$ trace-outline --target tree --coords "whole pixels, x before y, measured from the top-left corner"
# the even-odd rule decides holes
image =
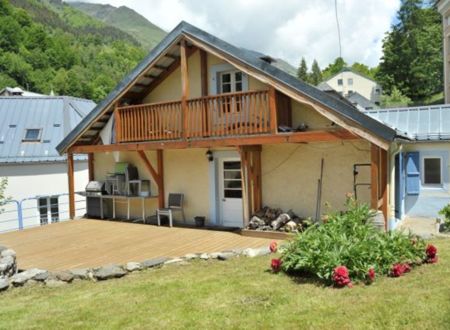
[[[323,80],[322,77],[322,72],[318,64],[317,60],[314,59],[312,66],[311,71],[309,78],[310,83],[316,86]]]
[[[308,69],[305,58],[303,56],[297,71],[297,78],[305,82],[308,82],[309,78],[308,73]]]
[[[382,95],[381,99],[381,103],[383,107],[402,107],[407,106],[411,103],[411,99],[408,97],[402,94],[400,90],[395,87],[394,86],[390,95]]]
[[[356,62],[354,62],[351,67],[353,71],[360,73],[370,78],[375,80],[375,75],[377,70],[376,66],[375,68],[371,68],[368,66],[362,63]]]
[[[402,0],[400,9],[397,14],[398,21],[387,34],[383,41],[383,54],[377,75],[376,75],[384,90],[389,94],[396,88],[403,94],[416,101],[433,95],[443,90],[443,82],[442,33],[441,18],[435,6],[430,6],[429,1],[419,0]]]
[[[334,62],[330,64],[323,70],[322,75],[324,80],[325,80],[338,73],[344,69],[347,65],[347,64],[342,57],[337,57]]]

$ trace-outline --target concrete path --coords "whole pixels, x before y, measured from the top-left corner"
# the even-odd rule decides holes
[[[413,218],[406,218],[402,223],[399,228],[401,230],[409,230],[413,233],[423,238],[428,239],[434,237],[450,237],[450,235],[448,234],[439,233],[436,224],[436,219],[432,218],[418,217]]]

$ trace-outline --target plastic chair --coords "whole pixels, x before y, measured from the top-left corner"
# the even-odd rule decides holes
[[[169,226],[172,227],[173,225],[173,211],[177,211],[181,212],[183,222],[185,222],[185,218],[183,205],[184,199],[184,195],[180,193],[170,193],[168,199],[168,206],[167,208],[157,209],[157,216],[158,226],[162,225],[161,224],[161,216],[168,216],[169,220]]]

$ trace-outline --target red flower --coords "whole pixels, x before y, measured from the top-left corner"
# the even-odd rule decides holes
[[[427,244],[426,252],[428,259],[431,259],[435,257],[437,253],[437,249],[434,245],[430,244],[428,246]]]
[[[276,241],[272,241],[269,246],[269,248],[272,253],[276,253],[277,251],[278,246]]]
[[[271,261],[271,265],[272,271],[276,273],[280,271],[281,270],[282,260],[280,259],[272,259]]]
[[[367,276],[371,283],[372,282],[373,282],[375,278],[376,274],[374,269],[372,268],[371,267],[368,271]]]
[[[351,281],[349,277],[348,269],[344,266],[340,266],[335,268],[333,274],[332,279],[336,287],[343,287],[347,285],[351,286]]]
[[[405,273],[409,272],[411,269],[410,265],[406,263],[398,263],[394,265],[393,265],[391,269],[390,274],[393,277],[399,277],[403,275]]]

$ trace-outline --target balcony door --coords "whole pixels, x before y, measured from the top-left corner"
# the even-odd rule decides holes
[[[243,192],[242,188],[241,165],[240,158],[220,158],[217,174],[218,174],[218,188],[219,206],[220,222],[223,226],[230,227],[242,227],[243,223],[243,205],[242,200]]]

